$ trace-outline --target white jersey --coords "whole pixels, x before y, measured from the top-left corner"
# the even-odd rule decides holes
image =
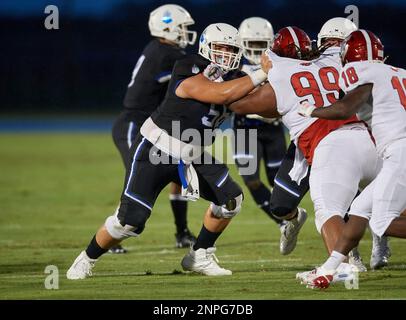
[[[273,66],[268,75],[268,80],[275,92],[278,112],[282,117],[282,121],[288,129],[292,140],[296,139],[313,123],[318,119],[302,117],[298,114],[297,110],[301,102],[306,100],[317,107],[329,106],[339,99],[339,71],[341,67],[339,53],[341,48],[337,47],[330,47],[319,58],[311,61],[304,61],[287,58],[282,58],[271,52],[270,53],[270,58],[273,62]]]
[[[395,141],[406,138],[406,70],[380,63],[364,61],[347,63],[341,71],[340,84],[341,88],[346,92],[350,91],[359,86],[368,83],[373,84],[372,95],[372,122],[371,120],[372,133],[375,139],[378,152],[382,154],[386,147]]]

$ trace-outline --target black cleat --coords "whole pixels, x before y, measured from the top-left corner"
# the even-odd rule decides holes
[[[116,245],[118,246],[113,246],[113,247],[109,249],[109,253],[116,254],[124,254],[128,252],[127,250],[120,245]]]
[[[179,248],[188,248],[193,245],[194,245],[196,241],[196,237],[191,233],[189,229],[185,229],[182,233],[179,233],[175,234],[176,240],[176,247]]]

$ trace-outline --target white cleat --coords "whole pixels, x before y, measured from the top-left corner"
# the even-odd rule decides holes
[[[329,284],[333,282],[336,271],[332,270],[327,272],[320,267],[316,267],[316,268],[310,271],[298,273],[296,275],[296,279],[300,280],[301,284],[306,285],[307,288],[314,289],[318,287],[320,287],[316,284],[319,283],[321,278],[326,283],[326,287],[325,288],[329,286]],[[321,289],[325,286],[320,286]]]
[[[349,264],[355,267],[358,271],[359,272],[366,272],[367,270],[366,266],[365,266],[359,253],[357,248],[355,248],[349,252],[348,256],[348,260]]]
[[[92,259],[88,257],[85,251],[82,251],[78,257],[75,260],[72,265],[67,272],[66,277],[67,275],[67,279],[74,280],[84,279],[88,277],[92,276],[92,269],[94,266],[97,259]]]
[[[307,218],[307,211],[303,208],[298,208],[298,214],[296,218],[285,222],[287,223],[281,228],[280,247],[280,253],[283,255],[287,255],[291,253],[295,249],[298,235],[300,230],[304,224]]]
[[[216,248],[212,247],[207,249],[202,248],[195,251],[191,246],[190,252],[183,258],[181,263],[183,270],[187,271],[191,271],[205,275],[210,276],[221,276],[232,275],[232,271],[222,268],[218,264],[219,261],[215,255]]]
[[[341,263],[337,269],[338,270],[332,270],[327,272],[320,269],[320,267],[316,267],[314,270],[298,273],[296,275],[296,279],[300,281],[300,283],[311,287],[315,279],[322,275],[327,274],[332,275],[331,283],[351,281],[356,277],[355,275],[358,271],[356,267],[347,263]]]
[[[307,284],[312,282],[317,276],[317,268],[314,269],[309,271],[301,272],[297,273],[296,275],[296,279],[299,280],[301,284]]]
[[[372,231],[373,239],[373,246],[371,254],[370,265],[371,269],[375,270],[379,269],[388,265],[388,261],[390,256],[391,256],[391,252],[388,243],[388,238],[385,236],[380,237],[375,234]]]

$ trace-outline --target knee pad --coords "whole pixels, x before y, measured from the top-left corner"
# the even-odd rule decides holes
[[[225,204],[221,206],[211,203],[211,209],[214,216],[218,218],[224,218],[229,219],[233,217],[238,214],[241,210],[242,203],[243,199],[243,195],[241,192],[241,194],[234,198],[230,200]]]
[[[129,203],[121,202],[114,215],[111,216],[106,219],[105,225],[108,232],[112,237],[118,240],[122,240],[131,237],[140,235],[143,231],[145,227],[145,224],[150,215],[150,211],[142,206],[136,203],[130,202]]]
[[[111,215],[113,216],[110,216],[106,219],[105,224],[106,229],[111,236],[113,238],[119,240],[123,240],[128,238],[132,236],[136,236],[140,235],[136,233],[133,231],[137,228],[135,227],[127,224],[123,226],[116,215]]]

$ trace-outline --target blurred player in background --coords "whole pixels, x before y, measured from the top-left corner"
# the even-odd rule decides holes
[[[266,74],[260,69],[247,76],[224,82],[222,76],[229,71],[238,68],[242,53],[241,41],[237,29],[225,23],[217,23],[208,26],[202,34],[199,43],[199,55],[189,55],[176,62],[164,101],[152,115],[143,124],[130,151],[131,165],[127,174],[118,212],[108,218],[90,242],[86,250],[81,252],[67,272],[67,278],[73,280],[89,277],[96,262],[109,248],[132,236],[137,236],[141,234],[150,215],[156,199],[164,187],[171,182],[182,183],[182,194],[196,201],[200,195],[211,203],[205,214],[203,224],[195,244],[181,262],[183,269],[210,276],[232,275],[231,271],[220,267],[215,256],[215,242],[233,218],[241,209],[243,198],[242,190],[231,178],[226,166],[218,162],[204,151],[204,146],[212,144],[215,138],[214,131],[230,113],[225,106],[245,96],[266,79]]]
[[[236,136],[239,128],[245,130],[245,142],[242,150],[238,142],[240,141],[234,138],[234,156],[235,162],[245,183],[258,206],[273,220],[282,228],[284,223],[273,216],[270,211],[270,206],[271,192],[260,179],[260,162],[264,160],[266,174],[269,184],[274,188],[274,178],[279,168],[286,151],[286,145],[283,124],[278,120],[271,120],[253,115],[242,115],[234,114],[233,119],[233,124]],[[242,66],[240,73],[243,75],[251,73],[261,68],[260,62],[262,54],[269,48],[274,35],[273,27],[270,22],[265,19],[258,17],[253,17],[243,20],[239,28],[239,32],[242,40],[243,52]],[[248,166],[253,166],[257,169],[251,174],[244,174],[244,169]],[[249,129],[257,129],[257,134],[256,139],[250,134]]]
[[[124,100],[124,109],[115,121],[113,128],[113,140],[121,155],[127,171],[130,165],[129,158],[130,149],[143,123],[157,108],[164,98],[175,62],[186,55],[183,49],[188,45],[194,45],[197,32],[188,30],[188,26],[193,25],[194,21],[189,13],[181,6],[169,4],[161,6],[151,12],[149,19],[149,30],[154,39],[146,46],[135,66]],[[170,200],[176,227],[176,248],[188,247],[195,242],[196,238],[189,230],[187,224],[187,201],[180,194],[180,186],[172,183],[170,189]],[[113,253],[121,253],[126,251],[118,245],[109,250]]]
[[[375,234],[380,237],[384,235],[397,237],[406,238],[406,217],[400,215],[406,208],[406,70],[384,64],[385,59],[383,46],[379,38],[371,32],[366,30],[359,30],[352,33],[344,42],[341,47],[341,60],[344,67],[341,72],[340,84],[342,89],[347,93],[345,97],[326,108],[318,108],[306,101],[302,103],[299,109],[300,114],[307,117],[316,117],[321,119],[342,120],[351,118],[368,102],[372,102],[372,133],[375,139],[377,151],[383,160],[383,166],[377,177],[370,183],[352,203],[349,214],[350,217],[328,260],[320,267],[311,272],[305,282],[309,287],[327,288],[333,280],[338,267],[352,248],[357,246],[364,233],[368,223]]]

